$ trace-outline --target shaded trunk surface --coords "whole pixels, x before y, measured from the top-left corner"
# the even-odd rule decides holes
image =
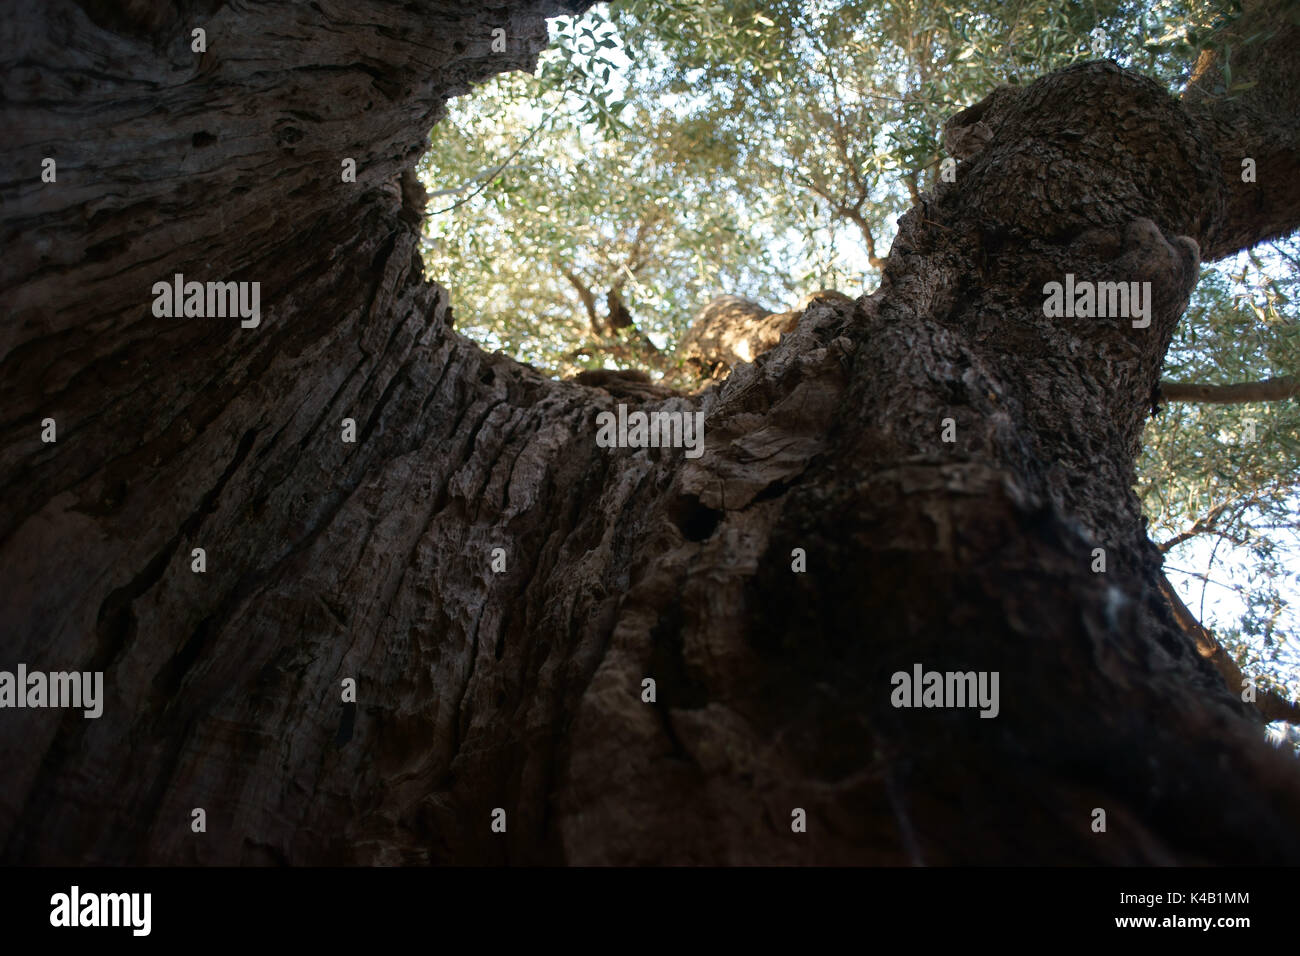
[[[1165,351],[1207,249],[1219,256],[1280,226],[1240,196],[1238,128],[1223,103],[1179,104],[1152,83],[1105,62],[1071,67],[1025,88],[1001,88],[954,123],[985,122],[993,137],[903,220],[879,290],[854,302],[817,302],[775,346],[700,396],[636,401],[635,408],[706,413],[705,451],[598,448],[595,414],[630,399],[542,375],[463,339],[449,327],[447,292],[421,275],[418,196],[401,186],[446,98],[494,71],[529,65],[562,3],[503,0],[485,11],[450,3],[101,4],[27,1],[0,23],[6,127],[0,349],[0,619],[6,632],[0,668],[105,671],[104,716],[48,709],[0,710],[0,842],[6,862],[295,863],[1002,863],[1300,862],[1300,774],[1263,741],[1256,716],[1197,653],[1160,594],[1160,556],[1144,532],[1132,471]],[[178,272],[188,279],[261,281],[262,321],[154,318],[151,287]],[[1043,283],[1076,279],[1151,282],[1151,323],[1045,318]],[[925,670],[999,672],[1000,710],[894,708],[891,674]],[[58,160],[58,182],[40,183],[42,157]],[[509,52],[491,53],[494,28],[506,28]],[[202,26],[209,49],[191,53],[190,30]],[[42,419],[57,420],[57,443],[41,442]],[[340,702],[343,679],[356,679],[356,704]],[[356,159],[357,183],[339,181],[347,157]],[[191,571],[192,549],[206,550],[206,572]],[[493,809],[506,810],[507,832],[492,832]]]

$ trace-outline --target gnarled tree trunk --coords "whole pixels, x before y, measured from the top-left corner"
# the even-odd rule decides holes
[[[1267,81],[1240,98],[1214,97],[1210,62],[1195,102],[1178,103],[1149,81],[1104,62],[1070,67],[1023,89],[1001,88],[955,123],[985,122],[993,136],[903,221],[877,293],[809,310],[780,344],[706,393],[639,406],[706,412],[705,451],[597,448],[595,415],[616,403],[607,391],[554,381],[475,346],[449,328],[447,293],[420,274],[416,210],[400,187],[445,99],[492,71],[527,65],[562,0],[503,0],[486,10],[445,2],[101,3],[27,0],[1,22],[6,130],[1,289],[8,317],[0,343],[0,594],[5,666],[105,672],[104,716],[54,710],[0,710],[0,842],[8,862],[1300,862],[1300,774],[1263,742],[1257,720],[1193,648],[1159,593],[1160,556],[1145,534],[1132,472],[1164,353],[1204,256],[1221,256],[1300,222],[1293,193],[1239,181],[1244,155],[1295,187],[1295,91]],[[188,279],[261,282],[262,321],[153,317],[151,287],[178,272]],[[892,707],[891,674],[925,669],[1000,672],[1000,713]],[[1065,278],[1152,283],[1152,320],[1045,318],[1042,286]],[[1294,75],[1295,27],[1232,60],[1243,77],[1256,50],[1269,78]],[[356,704],[340,702],[343,679],[357,680]],[[40,182],[45,156],[57,160],[57,182]],[[807,833],[791,832],[793,809],[807,811]],[[206,30],[207,52],[191,52],[193,28]],[[41,442],[43,419],[57,421],[57,442]],[[1107,810],[1107,832],[1092,832],[1094,807]],[[356,183],[340,181],[344,159],[356,159]],[[657,702],[642,701],[642,679],[656,680]]]

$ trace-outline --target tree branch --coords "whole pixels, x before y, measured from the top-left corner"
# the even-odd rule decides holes
[[[913,205],[920,205],[921,201],[916,174],[914,173],[907,173],[902,177],[907,189]]]
[[[1272,378],[1257,382],[1239,383],[1224,385],[1211,385],[1165,382],[1160,383],[1160,397],[1167,401],[1199,402],[1203,403],[1230,404],[1284,400],[1300,395],[1300,379],[1288,376]]]
[[[1165,575],[1161,572],[1160,588],[1176,618],[1184,630],[1192,639],[1199,654],[1209,659],[1222,676],[1230,689],[1237,693],[1243,689],[1245,677],[1237,664],[1208,629],[1201,624],[1187,607]],[[1277,719],[1300,724],[1300,705],[1286,700],[1279,695],[1265,688],[1257,688],[1257,698],[1254,705],[1266,723]]]
[[[1232,520],[1241,516],[1247,508],[1260,504],[1261,500],[1258,496],[1254,495],[1241,500],[1230,499],[1215,506],[1203,516],[1195,521],[1191,527],[1157,546],[1162,554],[1168,553],[1174,547],[1201,534],[1219,533],[1224,537],[1228,537],[1235,544],[1240,543],[1224,533],[1218,531],[1219,520],[1230,506],[1237,504]]]
[[[487,189],[497,176],[507,168],[550,119],[563,100],[563,98],[549,109],[538,123],[520,142],[501,164],[449,190],[439,190],[431,195],[455,194],[462,191],[481,177],[482,181],[478,188],[447,206],[428,214],[432,216],[441,215],[451,211],[468,202]]]
[[[593,333],[599,336],[603,333],[597,313],[595,295],[577,275],[556,260],[555,266],[577,291],[587,312]]]
[[[869,262],[874,268],[881,269],[885,266],[886,260],[877,255],[876,244],[871,229],[870,224],[861,213],[860,208],[854,208],[840,207],[838,211],[842,215],[858,226],[866,244]]]
[[[1203,50],[1183,96],[1184,106],[1220,157],[1221,188],[1217,199],[1224,204],[1222,215],[1201,238],[1201,261],[1212,261],[1294,231],[1300,224],[1300,85],[1294,82],[1300,70],[1300,32],[1294,0],[1248,0],[1241,15],[1216,32],[1211,49]],[[1254,160],[1255,182],[1243,182],[1243,160]],[[1232,87],[1225,82],[1224,63],[1229,64]]]
[[[654,228],[663,218],[653,209],[650,214],[642,218],[639,222],[625,262],[614,283],[614,291],[620,291],[627,278],[633,278],[635,285],[635,277],[647,263],[650,252],[647,241]]]

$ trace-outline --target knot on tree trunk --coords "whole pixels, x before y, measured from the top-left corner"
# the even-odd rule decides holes
[[[948,133],[957,138],[982,124],[988,131],[952,183],[938,183],[936,195],[988,229],[1018,237],[1044,237],[1058,242],[1093,226],[1119,226],[1139,218],[1151,219],[1167,232],[1199,236],[1223,213],[1218,156],[1178,101],[1154,81],[1102,60],[1068,67],[1024,87],[998,87],[982,102],[955,116]]]
[[[697,370],[704,380],[719,380],[740,363],[750,362],[779,343],[783,335],[793,331],[806,311],[814,305],[821,304],[850,309],[855,305],[853,299],[835,290],[820,290],[804,297],[793,309],[776,313],[751,300],[733,295],[716,296],[698,312],[677,350],[678,358]]]

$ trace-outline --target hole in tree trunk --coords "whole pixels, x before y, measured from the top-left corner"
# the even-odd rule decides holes
[[[683,495],[674,503],[670,516],[674,523],[688,540],[699,542],[710,538],[721,521],[723,513],[704,505],[697,495]]]

